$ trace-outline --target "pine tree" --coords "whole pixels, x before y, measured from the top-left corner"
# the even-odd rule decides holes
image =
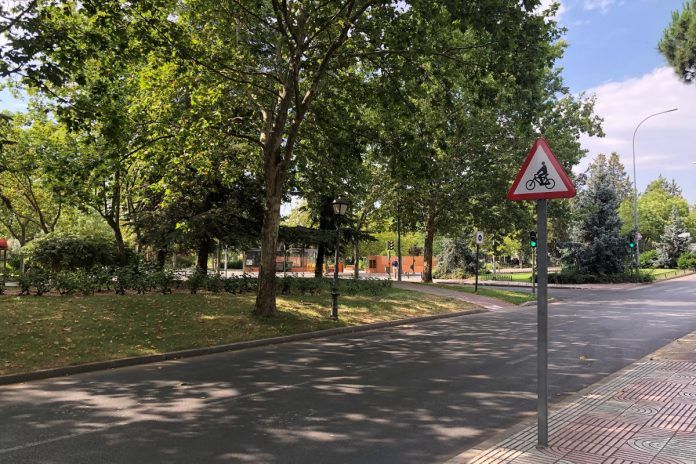
[[[686,228],[677,209],[673,208],[669,221],[665,226],[661,241],[658,245],[658,253],[657,266],[667,268],[675,268],[678,260],[681,254],[689,250],[690,237],[685,235]]]
[[[580,274],[591,275],[609,275],[623,273],[625,269],[627,256],[626,241],[621,235],[622,222],[618,213],[620,201],[616,191],[613,177],[605,158],[592,164],[586,188],[580,192],[574,205],[574,209],[576,221],[573,232],[573,239],[574,245],[564,259],[564,264],[572,268]]]

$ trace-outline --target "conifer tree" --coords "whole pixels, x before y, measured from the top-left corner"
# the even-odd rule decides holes
[[[690,237],[685,234],[686,228],[677,209],[673,208],[669,221],[666,225],[660,242],[658,245],[658,253],[657,266],[667,268],[675,268],[680,255],[688,250],[690,242]]]
[[[590,275],[609,275],[621,273],[625,271],[627,253],[625,240],[621,235],[621,229],[622,223],[618,213],[618,209],[620,202],[612,181],[612,176],[606,158],[602,157],[595,161],[591,167],[588,181],[585,189],[579,192],[574,208],[576,220],[573,232],[573,238],[574,246],[564,259],[565,264],[581,274]]]

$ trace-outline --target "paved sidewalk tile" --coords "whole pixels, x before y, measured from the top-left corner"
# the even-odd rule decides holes
[[[696,464],[696,332],[656,352],[651,358],[639,362],[618,374],[588,389],[579,397],[554,409],[549,418],[549,448],[536,449],[536,424],[530,425],[476,456],[469,464]],[[451,462],[463,462],[454,458]]]

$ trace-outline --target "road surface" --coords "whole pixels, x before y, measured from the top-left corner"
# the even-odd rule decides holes
[[[153,462],[181,463],[266,462],[299,463],[410,463],[443,462],[535,412],[535,307],[501,310],[397,328],[236,352],[0,387],[0,463],[128,463]],[[552,399],[575,392],[696,328],[696,276],[631,289],[615,290],[550,290],[563,301],[550,305],[550,389]]]

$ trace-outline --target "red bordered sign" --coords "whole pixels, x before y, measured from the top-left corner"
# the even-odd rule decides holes
[[[508,192],[507,198],[515,201],[561,198],[573,198],[576,194],[576,189],[544,138],[538,138],[526,158],[514,182]]]

